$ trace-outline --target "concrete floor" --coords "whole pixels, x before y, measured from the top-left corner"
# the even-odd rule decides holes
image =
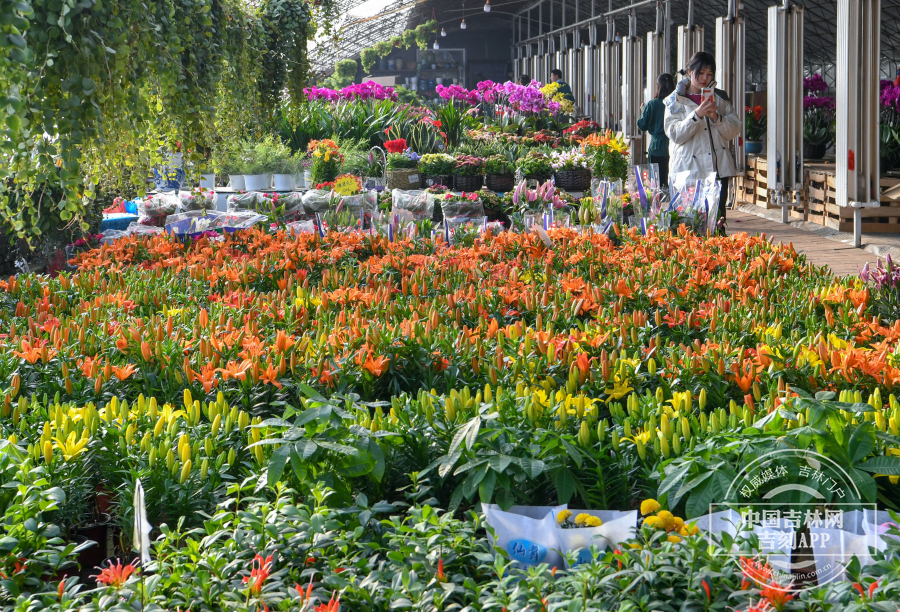
[[[792,243],[796,250],[805,254],[809,262],[819,266],[828,265],[835,274],[840,276],[857,275],[859,270],[868,262],[872,268],[880,257],[875,254],[832,239],[760,216],[739,210],[727,210],[727,224],[728,234],[745,232],[749,234],[763,234],[774,239],[776,243]]]

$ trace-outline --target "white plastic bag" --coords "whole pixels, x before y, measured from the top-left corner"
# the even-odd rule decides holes
[[[417,190],[406,191],[399,189],[393,189],[391,193],[392,197],[392,212],[407,211],[412,214],[414,220],[419,220],[432,219],[434,207],[434,200],[429,198],[427,191]]]
[[[306,213],[309,214],[326,211],[329,207],[331,199],[331,191],[314,189],[308,191],[302,196],[303,206]]]
[[[814,520],[809,523],[810,545],[815,557],[816,573],[821,583],[847,579],[845,567],[855,556],[862,567],[875,563],[869,548],[884,551],[887,547],[887,542],[881,534],[887,531],[893,522],[888,513],[883,511],[876,513],[870,510],[841,512],[839,521],[829,520],[826,516],[825,520]]]
[[[579,556],[575,564],[588,563],[593,559],[589,548],[595,544],[602,548],[614,548],[619,544],[634,536],[637,520],[637,511],[604,511],[571,509],[572,515],[570,521],[575,519],[578,515],[584,513],[600,518],[604,523],[598,527],[586,527],[564,528],[557,526],[557,535],[562,553],[577,551]]]
[[[513,506],[507,511],[502,511],[498,505],[490,504],[481,504],[486,521],[494,530],[494,537],[490,537],[492,548],[498,548],[506,551],[510,559],[522,567],[536,566],[543,563],[551,567],[563,568],[564,564],[563,556],[558,552],[560,548],[557,536],[558,529],[555,517],[558,512],[565,509],[566,505],[546,507],[536,506]]]
[[[757,536],[759,540],[761,553],[768,556],[768,563],[773,569],[786,574],[791,574],[792,557],[795,531],[794,522],[784,518],[762,522],[749,529],[749,525],[743,525],[741,515],[735,511],[729,509],[706,515],[685,522],[694,525],[709,536],[727,533],[734,538],[739,536],[747,537],[751,532]],[[738,547],[736,543],[732,547],[732,553],[737,553]]]

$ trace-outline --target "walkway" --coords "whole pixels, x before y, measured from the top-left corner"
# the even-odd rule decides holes
[[[752,235],[765,233],[767,238],[771,238],[777,243],[792,243],[796,250],[805,254],[809,262],[817,266],[828,265],[835,274],[840,276],[855,275],[867,262],[873,267],[878,259],[877,255],[862,249],[856,248],[851,245],[771,220],[767,218],[739,210],[727,210],[727,225],[729,234],[745,232]]]

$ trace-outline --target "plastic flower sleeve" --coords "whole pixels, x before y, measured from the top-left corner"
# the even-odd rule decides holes
[[[454,217],[452,218],[444,217],[445,231],[445,238],[449,238],[449,244],[453,245],[460,244],[466,244],[483,232],[486,221],[486,217],[477,217],[473,218],[465,217]]]
[[[555,516],[560,511],[565,509],[566,505],[546,507],[538,506],[512,506],[505,512],[496,504],[481,504],[486,521],[493,531],[488,530],[488,537],[493,550],[504,550],[511,560],[521,567],[536,566],[543,563],[551,567],[563,567],[564,560],[559,551],[558,529]]]
[[[453,219],[466,218],[472,220],[479,219],[485,216],[484,210],[480,198],[471,199],[451,194],[443,194],[452,197],[446,198],[442,201],[441,206],[444,219]]]
[[[434,200],[428,197],[430,194],[422,190],[414,190],[408,191],[397,189],[391,191],[392,197],[392,211],[398,211],[403,210],[408,211],[414,216],[415,220],[431,219],[433,215],[434,204]]]
[[[326,190],[320,190],[314,189],[308,191],[302,196],[303,206],[306,213],[310,214],[318,212],[325,212],[329,207],[331,199],[331,192]]]
[[[614,548],[619,544],[633,537],[637,522],[637,511],[606,511],[570,509],[573,518],[581,514],[586,514],[599,518],[604,523],[598,527],[580,527],[565,529],[557,526],[557,535],[562,553],[578,552],[577,564],[592,562],[590,547],[596,544],[600,549],[607,548]]]
[[[309,233],[315,233],[317,231],[314,220],[304,220],[292,222],[286,225],[286,230],[289,234],[293,230],[294,234]]]
[[[260,197],[259,192],[247,192],[228,196],[226,200],[227,207],[227,211],[230,212],[242,210],[255,210]]]
[[[884,551],[887,547],[887,542],[879,533],[878,527],[872,523],[867,523],[866,517],[873,518],[870,511],[853,510],[841,512],[839,521],[827,518],[820,520],[814,520],[809,523],[809,543],[815,557],[816,573],[824,579],[835,580],[845,580],[847,576],[844,568],[855,556],[861,567],[873,564],[874,560],[869,548]],[[883,515],[890,518],[885,511]]]

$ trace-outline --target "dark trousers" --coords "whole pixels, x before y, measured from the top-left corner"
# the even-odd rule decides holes
[[[668,188],[669,168],[669,156],[662,156],[650,155],[649,158],[651,164],[657,164],[659,172],[660,182],[663,188]]]
[[[730,190],[729,189],[731,177],[719,177],[720,185],[720,190],[718,214],[719,219],[718,224],[721,229],[720,231],[721,235],[725,235],[726,211]]]

